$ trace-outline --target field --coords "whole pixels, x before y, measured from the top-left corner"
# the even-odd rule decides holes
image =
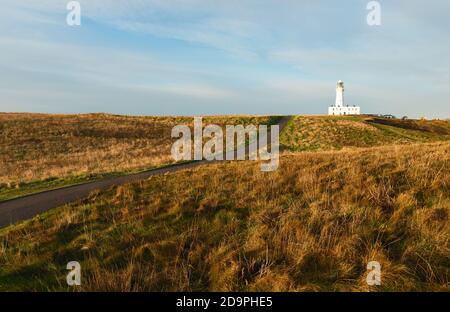
[[[194,125],[191,117],[153,117],[123,116],[103,114],[69,115],[24,114],[10,114],[0,113],[0,200],[5,200],[41,191],[149,169],[174,163],[169,151],[174,141],[171,137],[171,127],[180,124]],[[290,151],[312,151],[335,150],[347,147],[367,147],[391,144],[405,144],[423,142],[431,142],[450,139],[450,121],[405,121],[375,120],[365,117],[355,117],[295,116],[280,138],[281,148]],[[214,116],[204,118],[204,124],[217,124],[223,126],[227,124],[271,124],[277,121],[275,117],[235,116]]]
[[[337,117],[331,116],[296,116],[290,122],[280,139],[282,146],[291,151],[313,151],[338,150],[343,148],[364,147],[387,145],[433,142],[444,140],[450,140],[450,120],[445,121],[437,120],[432,121],[420,120],[392,120],[360,116]]]
[[[0,291],[342,291],[450,291],[450,121],[391,120],[368,117],[295,116],[280,137],[283,151],[278,171],[262,173],[258,162],[248,161],[217,163],[150,178],[144,181],[114,187],[105,192],[94,192],[86,199],[51,210],[31,220],[0,229]],[[98,114],[69,116],[62,115],[0,114],[1,199],[68,184],[170,164],[170,131],[173,125],[183,123],[192,125],[192,118],[174,117],[133,117]],[[275,117],[207,117],[203,123],[229,124],[274,123]],[[66,263],[77,260],[82,266],[82,286],[75,288],[66,286]],[[368,286],[366,265],[371,261],[378,261],[382,267],[382,286]]]
[[[279,170],[273,173],[262,173],[255,162],[232,162],[210,165],[115,188],[103,194],[96,193],[86,200],[55,209],[32,220],[0,231],[0,290],[70,290],[65,286],[66,262],[77,260],[82,264],[84,284],[78,290],[155,291],[172,290],[203,291],[250,291],[363,291],[372,290],[395,291],[449,291],[450,262],[449,235],[450,228],[449,219],[450,208],[449,177],[450,144],[445,142],[341,151],[285,154],[282,158]],[[382,264],[382,286],[371,289],[365,282],[367,262],[375,260]]]
[[[13,114],[0,114],[0,200],[7,199],[30,193],[78,183],[100,179],[105,177],[148,169],[173,163],[170,151],[174,141],[171,137],[172,127],[179,124],[193,125],[193,119],[186,117],[137,117],[100,114],[76,115]],[[203,123],[222,125],[229,124],[266,124],[271,122],[270,117],[235,116],[218,117],[205,117]]]

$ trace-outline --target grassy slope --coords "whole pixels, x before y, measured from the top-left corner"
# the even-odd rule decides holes
[[[170,148],[173,140],[169,134],[175,124],[192,124],[192,118],[180,117],[137,117],[100,114],[78,115],[11,114],[0,114],[0,201],[40,191],[101,179],[105,177],[130,173],[152,168],[171,163]],[[280,138],[282,146],[292,151],[308,151],[338,149],[345,147],[366,147],[378,145],[446,140],[450,138],[450,123],[443,121],[386,121],[394,125],[369,123],[362,117],[298,117],[294,118]],[[246,124],[275,123],[277,117],[226,116],[206,117],[203,124]]]
[[[382,286],[375,290],[449,290],[450,262],[449,238],[450,224],[449,167],[450,143],[426,144],[341,151],[283,155],[279,171],[263,174],[255,162],[224,163],[152,178],[147,181],[114,188],[103,194],[94,194],[87,200],[50,211],[30,221],[0,230],[0,290],[65,290],[66,262],[77,260],[82,264],[83,283],[82,290],[369,290],[365,280],[367,262],[374,260],[382,264]]]
[[[0,114],[0,200],[8,199],[26,194],[68,185],[101,179],[107,176],[123,174],[153,168],[173,162],[169,151],[174,141],[171,137],[171,128],[178,124],[187,124],[192,126],[192,118],[184,117],[137,117],[100,114],[76,115],[13,114]],[[244,116],[204,117],[203,124],[255,124],[275,122],[275,118]]]
[[[376,119],[377,123],[371,122],[373,118],[351,116],[345,117],[337,117],[323,116],[309,117],[296,116],[288,125],[280,139],[280,143],[287,149],[293,151],[307,151],[336,150],[348,147],[367,147],[394,144],[406,144],[424,142],[431,142],[450,139],[450,121],[436,121],[390,120]],[[382,124],[379,122],[385,122],[389,124]]]

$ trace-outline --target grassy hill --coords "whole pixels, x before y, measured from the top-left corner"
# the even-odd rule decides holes
[[[398,291],[424,290],[431,291],[449,291],[450,261],[449,236],[450,188],[450,143],[442,142],[336,151],[286,154],[282,157],[279,170],[271,173],[262,173],[257,162],[236,162],[215,164],[167,175],[153,177],[146,181],[113,188],[107,192],[93,194],[86,200],[55,209],[29,221],[0,230],[0,290],[69,290],[65,285],[66,265],[69,261],[80,261],[82,269],[82,285],[78,290],[158,291],[163,290],[233,290],[299,291],[338,290],[362,291],[371,290]],[[365,282],[368,261],[379,261],[382,266],[382,286],[371,288]],[[344,119],[344,125],[352,125],[349,129],[366,133],[372,138],[386,130],[357,120]],[[337,148],[349,145],[349,135],[336,130],[336,136],[346,138],[338,144],[328,141],[320,148]],[[338,124],[341,131],[344,127],[338,119],[317,120],[312,123]],[[297,118],[293,126],[310,124],[309,119]]]
[[[287,149],[291,151],[309,151],[336,150],[348,147],[368,147],[384,145],[403,144],[407,144],[425,142],[432,142],[444,140],[450,140],[450,121],[402,120],[395,120],[358,116],[337,117],[331,116],[297,116],[293,118],[280,138],[280,143]]]
[[[95,180],[110,176],[148,169],[172,163],[171,148],[174,141],[171,137],[171,130],[175,125],[186,124],[193,127],[193,117],[141,117],[100,114],[73,115],[21,114],[10,114],[0,113],[0,200],[48,189]],[[203,124],[267,124],[275,121],[269,117],[238,116],[204,117]]]
[[[179,124],[193,125],[193,117],[154,117],[124,116],[104,114],[69,115],[27,114],[10,114],[0,113],[0,201],[49,189],[101,179],[107,177],[140,171],[173,163],[170,153],[172,143],[171,132],[172,127]],[[340,149],[346,147],[366,147],[390,144],[399,144],[445,140],[450,139],[450,121],[437,121],[389,120],[360,117],[297,116],[293,118],[280,138],[281,146],[290,151],[310,151]],[[204,118],[204,124],[214,123],[223,126],[227,124],[271,124],[277,121],[275,117],[235,116],[214,116]]]

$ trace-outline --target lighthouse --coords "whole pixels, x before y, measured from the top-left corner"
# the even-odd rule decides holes
[[[335,107],[343,107],[344,105],[344,82],[341,80],[340,79],[337,83],[336,90],[336,94]]]
[[[360,107],[355,106],[351,106],[345,105],[344,100],[344,83],[341,79],[337,82],[336,89],[336,95],[335,104],[329,107],[328,110],[328,115],[360,115]]]

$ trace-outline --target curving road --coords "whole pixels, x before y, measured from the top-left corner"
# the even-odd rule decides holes
[[[151,176],[163,174],[177,171],[215,162],[203,160],[185,163],[176,164],[162,168],[159,168],[139,173],[110,178],[103,180],[51,190],[30,195],[15,199],[0,202],[0,228],[14,223],[29,219],[50,209],[78,200],[83,199],[88,197],[90,193],[96,190],[105,190],[115,185],[120,185],[146,179]],[[281,132],[292,116],[283,116],[278,123]]]

